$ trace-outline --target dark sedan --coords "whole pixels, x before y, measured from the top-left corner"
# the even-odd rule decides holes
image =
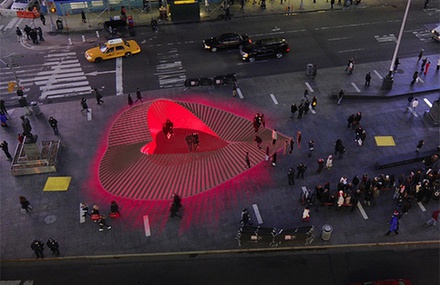
[[[243,60],[246,61],[253,62],[258,59],[262,58],[273,57],[279,58],[283,57],[286,53],[290,52],[290,48],[288,44],[285,39],[281,38],[268,38],[264,39],[257,40],[254,44],[249,44],[242,47],[240,51]]]
[[[250,38],[245,34],[230,33],[226,33],[220,35],[216,37],[212,37],[203,41],[204,49],[209,50],[213,52],[217,52],[217,50],[222,49],[227,49],[238,48],[244,45],[244,44],[248,44],[252,42]]]

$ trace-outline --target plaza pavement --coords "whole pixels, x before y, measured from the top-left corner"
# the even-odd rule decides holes
[[[93,114],[90,122],[82,112],[79,101],[40,105],[42,115],[29,117],[34,132],[41,140],[60,138],[62,147],[59,154],[58,173],[14,177],[9,172],[10,163],[2,153],[0,157],[1,249],[1,261],[35,260],[29,244],[36,238],[45,241],[51,236],[60,242],[61,258],[92,257],[134,254],[185,252],[208,252],[239,249],[235,236],[238,230],[241,208],[250,208],[253,222],[258,222],[251,205],[257,204],[264,227],[290,228],[304,225],[301,221],[302,207],[299,202],[301,185],[312,188],[319,183],[330,182],[332,191],[343,174],[349,178],[366,173],[373,177],[382,173],[399,175],[423,167],[420,162],[382,170],[376,169],[375,164],[378,158],[414,153],[417,141],[425,139],[424,151],[435,151],[439,143],[439,129],[424,119],[423,113],[429,109],[422,99],[432,102],[438,99],[439,75],[432,66],[429,73],[412,87],[408,86],[414,71],[420,67],[416,58],[401,58],[401,64],[395,76],[395,82],[391,91],[384,93],[380,88],[382,81],[379,76],[387,73],[389,62],[375,62],[356,65],[354,75],[346,76],[344,66],[318,70],[318,77],[313,80],[305,75],[305,71],[257,78],[238,79],[242,97],[232,98],[230,87],[179,89],[167,89],[143,92],[144,101],[161,98],[206,103],[251,119],[255,112],[265,113],[267,127],[293,137],[299,129],[302,133],[303,147],[295,150],[293,155],[285,157],[279,151],[277,168],[265,162],[256,164],[251,161],[252,167],[237,178],[203,194],[183,200],[183,219],[170,219],[167,210],[170,201],[134,201],[111,196],[101,189],[95,177],[107,130],[118,115],[127,108],[126,97],[104,94],[104,105],[97,106],[92,95],[87,98]],[[439,226],[427,227],[422,225],[438,207],[438,200],[424,205],[413,203],[409,213],[400,219],[400,234],[396,236],[384,236],[396,203],[392,199],[392,191],[381,193],[372,207],[363,206],[367,219],[358,209],[354,211],[320,208],[318,213],[312,209],[310,225],[315,225],[315,239],[311,246],[343,246],[422,243],[439,243]],[[79,224],[79,203],[98,204],[106,213],[112,199],[118,200],[122,217],[109,222],[114,228],[99,233],[97,225],[89,220]],[[290,104],[300,102],[305,87],[312,91],[310,95],[319,97],[315,114],[308,114],[301,120],[290,118]],[[347,151],[343,159],[334,159],[333,168],[319,175],[315,173],[317,159],[333,153],[333,142],[342,137]],[[15,148],[17,134],[22,131],[19,117],[25,112],[21,108],[10,109],[9,129],[1,129],[1,139],[9,142],[11,153]],[[358,111],[363,113],[362,126],[366,129],[368,136],[364,146],[360,147],[354,142],[354,132],[346,127],[346,117]],[[72,176],[68,191],[60,192],[43,192],[47,177]],[[304,161],[309,166],[304,179],[297,179],[294,187],[287,186],[287,169]],[[366,94],[361,98],[344,98],[340,106],[330,94],[343,88],[349,93]],[[21,194],[27,198],[35,208],[31,214],[21,214],[18,198]],[[415,115],[406,110],[406,98],[411,93],[421,101]],[[396,147],[380,147],[376,145],[373,136],[393,136]],[[323,224],[330,224],[334,229],[330,241],[323,241],[320,237]],[[51,115],[58,120],[60,135],[55,136],[47,121]],[[306,142],[310,139],[315,139],[316,145],[313,157],[307,158]],[[142,217],[148,214],[151,236],[146,237]],[[366,72],[372,72],[372,85],[366,90],[363,85]],[[437,61],[439,55],[428,55],[432,63]],[[46,257],[51,256],[46,248]]]

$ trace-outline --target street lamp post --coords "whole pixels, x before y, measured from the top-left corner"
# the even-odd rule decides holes
[[[400,44],[404,29],[411,1],[412,0],[408,0],[404,15],[399,33],[397,41],[392,60],[391,61],[390,68],[388,74],[384,77],[381,89],[384,90],[391,90],[393,85],[394,79],[393,77],[394,65],[396,59]]]

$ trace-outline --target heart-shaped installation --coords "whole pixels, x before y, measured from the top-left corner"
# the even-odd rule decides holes
[[[104,189],[115,195],[136,199],[169,200],[173,193],[177,193],[184,197],[189,197],[210,189],[246,171],[245,155],[248,151],[252,166],[264,160],[266,146],[269,145],[271,153],[282,148],[287,137],[279,134],[277,143],[272,145],[272,130],[265,128],[260,128],[258,134],[263,140],[260,150],[254,141],[255,133],[252,121],[225,111],[201,104],[190,102],[176,102],[162,99],[137,105],[127,110],[116,119],[110,130],[108,140],[108,146],[99,166],[99,179]]]

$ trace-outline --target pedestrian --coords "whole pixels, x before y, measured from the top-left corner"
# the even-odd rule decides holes
[[[17,26],[16,29],[16,33],[18,42],[21,42],[21,40],[23,36],[23,34],[20,28]]]
[[[86,18],[86,16],[84,10],[81,10],[81,18],[83,23],[87,23]]]
[[[268,161],[269,161],[270,156],[270,152],[269,145],[266,146],[265,156],[265,160]]]
[[[317,172],[318,174],[321,173],[324,167],[325,161],[323,158],[319,158],[318,161],[318,167]]]
[[[332,10],[335,3],[335,0],[331,0],[330,2],[331,6],[331,8]]]
[[[424,9],[427,9],[429,2],[429,0],[425,0],[424,5]]]
[[[298,107],[298,117],[296,118],[301,119],[304,112],[304,106],[302,102]]]
[[[440,210],[436,209],[438,210],[436,210],[432,213],[431,218],[424,224],[428,225],[432,225],[435,226],[437,224],[438,218],[440,211]]]
[[[32,39],[30,37],[30,33],[32,29],[32,28],[27,25],[25,25],[24,29],[23,29],[27,37],[27,41],[28,40]]]
[[[315,144],[314,140],[310,140],[308,143],[309,150],[308,157],[311,157],[312,155],[312,153],[314,149]]]
[[[292,137],[290,137],[289,143],[290,147],[289,154],[292,154],[293,153],[294,145],[294,141]]]
[[[19,201],[21,205],[21,212],[25,212],[29,213],[32,209],[32,206],[31,206],[29,201],[23,196],[20,196],[19,199]]]
[[[415,84],[418,80],[419,72],[417,71],[415,71],[412,78],[413,78],[413,79],[410,84],[411,86]]]
[[[345,90],[341,89],[338,94],[338,100],[337,104],[340,105],[344,96],[345,92]]]
[[[294,167],[290,167],[288,171],[288,185],[294,185],[295,172],[293,168]]]
[[[100,213],[99,207],[96,205],[95,204],[92,208],[92,211],[90,216],[92,221],[97,222],[100,218],[101,214]]]
[[[98,221],[99,226],[99,230],[101,233],[104,229],[103,230],[104,226],[105,228],[106,226],[109,231],[112,228],[110,224],[109,226],[106,221],[106,216],[102,214],[101,214]]]
[[[58,123],[56,119],[51,116],[48,121],[53,130],[55,135],[58,135],[59,131],[58,133],[58,129],[57,125]]]
[[[416,148],[416,152],[418,153],[423,146],[424,144],[424,140],[420,140],[417,145]]]
[[[262,141],[261,137],[257,135],[256,134],[254,140],[257,144],[257,146],[260,150],[261,149],[261,145]]]
[[[44,244],[43,242],[36,239],[31,243],[31,248],[34,252],[36,256],[36,259],[40,258],[41,259],[45,258],[44,257],[43,251],[44,249]]]
[[[426,56],[425,58],[423,58],[421,65],[421,72],[423,72],[426,64],[427,64],[428,59],[427,58]]]
[[[45,25],[46,20],[44,14],[42,13],[40,13],[40,19],[43,25]]]
[[[24,140],[24,136],[20,133],[19,133],[17,138],[20,144],[23,144]]]
[[[301,145],[301,141],[302,137],[301,135],[301,131],[298,131],[296,136],[297,144],[297,148],[299,149]]]
[[[226,6],[224,10],[225,12],[225,21],[233,19],[231,17],[230,11],[230,7],[229,4],[226,4]]]
[[[52,255],[59,256],[60,254],[59,249],[59,245],[57,241],[51,238],[49,238],[46,244],[48,248],[52,251]]]
[[[170,212],[170,217],[174,217],[176,216],[181,219],[182,217],[182,216],[178,214],[179,209],[177,204],[173,202],[172,202],[169,210]]]
[[[138,88],[137,87],[136,94],[136,98],[137,98],[135,102],[136,103],[139,101],[143,102],[143,100],[140,89]]]
[[[312,74],[312,79],[316,79],[315,78],[317,75],[317,65],[315,64],[313,65]]]
[[[119,211],[119,206],[116,201],[112,200],[114,201],[111,201],[110,210],[110,216],[111,218],[120,217],[121,215]]]
[[[272,132],[272,144],[275,145],[277,141],[278,135],[276,130],[275,128]]]
[[[315,110],[315,108],[317,105],[317,97],[315,96],[313,96],[312,100],[312,104],[311,105],[313,110]]]
[[[411,93],[407,98],[408,105],[407,103],[408,110],[411,106],[411,104],[414,99],[413,95]]]
[[[354,117],[353,121],[353,125],[359,125],[362,118],[362,114],[359,110],[359,113],[358,111]]]
[[[303,212],[302,217],[302,222],[309,222],[310,220],[310,211],[309,206],[306,206]]]
[[[245,159],[245,164],[246,162],[245,168],[250,168],[250,163],[249,152],[246,152]]]
[[[310,103],[308,99],[306,99],[304,103],[304,107],[303,110],[304,108],[304,113],[307,114],[310,109]]]
[[[339,158],[342,159],[343,157],[344,152],[345,154],[345,147],[343,146],[342,139],[337,139],[337,141],[335,143],[335,154],[339,154]]]
[[[368,72],[365,77],[365,82],[364,86],[370,86],[371,78],[371,74],[372,73]]]
[[[399,57],[396,57],[394,64],[394,72],[396,72],[400,63]]]
[[[121,10],[120,13],[122,17],[126,17],[126,11],[125,6],[121,6]]]
[[[178,209],[182,208],[182,202],[181,202],[182,200],[180,196],[178,194],[174,193],[173,194],[173,203],[175,204]]]
[[[275,150],[272,155],[272,166],[275,167],[276,167],[277,158],[277,154],[276,150]]]
[[[245,0],[244,2],[244,0],[240,0],[240,11],[244,11]]]
[[[418,106],[419,103],[417,98],[414,98],[414,99],[411,104],[412,110],[415,111],[417,106]]]
[[[360,133],[358,142],[359,146],[362,146],[364,143],[366,139],[366,131],[364,130],[363,129],[361,133]]]
[[[134,104],[133,100],[130,93],[129,95],[128,93],[128,104],[130,107]]]
[[[423,56],[424,49],[421,49],[419,53],[417,62],[419,62]]]
[[[243,226],[252,225],[250,215],[248,210],[246,209],[248,208],[243,208],[241,214],[241,218],[240,223],[243,228]]]
[[[384,235],[388,235],[387,236],[392,232],[396,233],[395,234],[395,235],[399,234],[398,229],[399,229],[398,212],[396,211],[394,211],[393,215],[390,222],[389,223],[390,226],[388,232]]]
[[[307,169],[307,165],[305,163],[301,162],[297,167],[297,173],[296,178],[298,179],[301,175],[301,178],[305,179],[304,178],[304,174]]]
[[[95,97],[98,105],[101,105],[99,104],[104,103],[104,101],[102,99],[103,96],[102,95],[97,88],[93,88],[94,94],[95,92]]]
[[[295,113],[298,109],[298,108],[294,102],[291,106],[291,114],[290,118],[293,118]]]
[[[264,129],[265,127],[265,115],[262,113],[260,116],[260,122]]]
[[[436,72],[438,72],[440,69],[440,59],[439,57],[436,68]]]
[[[235,97],[236,97],[238,93],[237,92],[237,84],[238,83],[234,82],[232,90],[232,96]]]
[[[353,124],[355,116],[355,114],[351,114],[347,119],[348,124],[347,127],[350,128]]]
[[[352,58],[350,59],[349,59],[346,70],[347,71],[349,72],[346,74],[351,75],[353,73],[354,65],[354,59]]]
[[[34,44],[39,44],[38,39],[38,33],[36,29],[31,29],[31,32],[30,30],[29,35],[31,39]]]
[[[7,120],[8,122],[8,119],[6,115],[2,113],[0,113],[0,123],[2,127],[8,127]]]
[[[87,204],[83,202],[80,205],[80,210],[81,208],[82,216],[85,218],[87,215],[90,216],[92,215],[89,213],[89,208]]]
[[[88,111],[89,107],[88,106],[85,98],[82,98],[81,101],[82,110],[81,111],[82,113],[85,109],[88,114],[89,110]]]
[[[45,41],[43,37],[43,32],[41,27],[38,27],[36,28],[39,39],[39,41]]]
[[[286,156],[288,151],[289,145],[289,141],[287,140],[286,139],[284,144],[283,151],[283,155]]]
[[[431,64],[430,61],[428,61],[425,66],[424,75],[426,76],[428,72],[429,68]]]
[[[326,167],[329,171],[333,165],[332,162],[333,160],[332,155],[329,155],[326,162]]]
[[[6,156],[8,161],[11,161],[12,159],[12,157],[10,153],[9,152],[8,147],[8,143],[5,141],[3,141],[0,145],[1,149],[2,149]]]

